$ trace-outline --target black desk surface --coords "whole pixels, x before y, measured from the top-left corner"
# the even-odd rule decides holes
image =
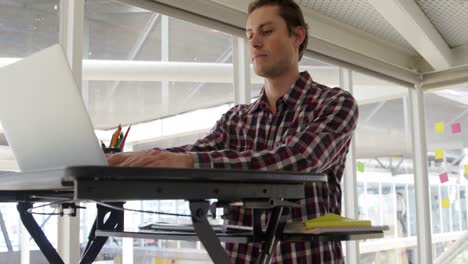
[[[262,184],[266,185],[279,184],[288,185],[303,184],[309,182],[327,182],[327,176],[323,174],[299,173],[295,172],[273,171],[236,170],[216,169],[191,169],[157,168],[119,167],[97,166],[75,166],[63,168],[37,171],[23,172],[13,172],[0,174],[0,196],[6,196],[10,199],[15,197],[10,194],[18,192],[67,191],[72,191],[78,182],[92,182],[93,186],[109,184],[114,184],[118,186],[125,187],[122,183],[139,186],[144,182],[153,183],[170,183],[176,184],[190,183],[194,186],[201,183],[208,184],[223,186],[227,184],[244,184],[255,185]]]

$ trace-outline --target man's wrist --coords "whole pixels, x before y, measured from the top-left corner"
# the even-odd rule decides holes
[[[185,166],[188,168],[194,168],[193,158],[191,154],[184,154],[185,158]]]

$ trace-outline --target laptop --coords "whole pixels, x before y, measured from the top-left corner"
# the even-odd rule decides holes
[[[0,68],[0,120],[7,140],[17,161],[19,169],[23,172],[58,169],[69,166],[88,165],[108,165],[94,131],[93,126],[74,79],[61,45],[54,45],[13,64]]]

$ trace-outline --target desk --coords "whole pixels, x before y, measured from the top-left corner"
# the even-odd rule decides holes
[[[121,208],[126,200],[184,199],[189,201],[194,231],[190,239],[198,238],[204,246],[214,263],[229,263],[229,259],[220,242],[231,237],[218,234],[210,227],[207,217],[213,206],[209,204],[208,199],[218,199],[218,206],[227,206],[235,202],[240,202],[242,206],[253,209],[253,231],[243,235],[243,239],[262,242],[261,256],[256,263],[270,263],[271,252],[279,240],[305,239],[297,234],[283,234],[290,207],[298,206],[297,201],[304,198],[304,185],[309,182],[326,182],[327,176],[302,173],[207,169],[130,168],[95,166],[80,166],[34,172],[0,174],[0,202],[18,202],[18,210],[24,224],[50,263],[64,263],[45,236],[31,214],[27,212],[35,201],[52,201],[56,198],[68,198],[78,201],[100,201],[110,203],[114,206]],[[89,236],[89,240],[80,263],[92,263],[109,236],[141,236],[145,232],[124,232],[124,220],[122,211],[98,205],[97,217]],[[273,209],[266,230],[261,230],[260,217],[263,209]],[[374,232],[364,238],[362,233],[357,239],[383,237],[382,232]],[[336,240],[356,239],[351,236],[340,235]],[[324,240],[324,235],[315,237]],[[110,212],[108,219],[103,217]],[[178,239],[184,238],[180,236],[173,236]],[[72,203],[64,205],[73,207]],[[336,239],[328,235],[328,239]]]

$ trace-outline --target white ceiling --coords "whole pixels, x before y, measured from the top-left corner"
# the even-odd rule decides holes
[[[366,0],[338,1],[305,0],[304,0],[299,0],[297,1],[302,7],[311,9],[321,14],[351,26],[354,28],[367,32],[385,40],[412,51],[416,52],[413,47],[409,44],[389,22],[382,17],[370,3]],[[314,32],[314,25],[311,25],[311,31]]]
[[[444,39],[451,48],[455,48],[460,46],[467,45],[468,41],[468,1],[464,0],[450,0],[436,1],[418,0],[416,2],[421,9]]]

